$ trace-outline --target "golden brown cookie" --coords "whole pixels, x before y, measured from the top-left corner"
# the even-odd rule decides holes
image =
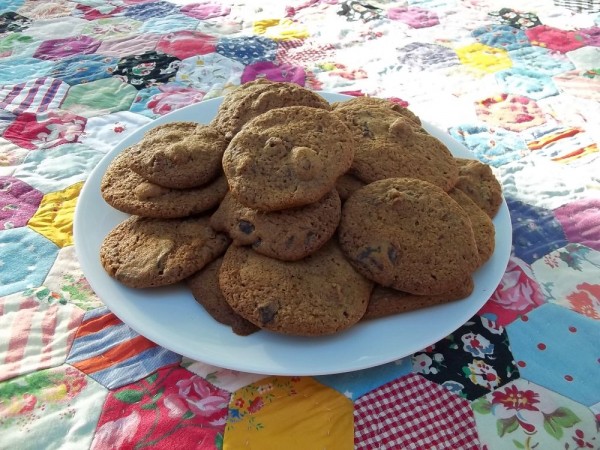
[[[131,216],[112,230],[104,239],[100,251],[101,263],[109,275],[129,287],[142,288],[161,286],[173,284],[195,273],[224,252],[230,241],[226,235],[214,231],[210,226],[208,217],[160,220]]]
[[[211,217],[211,224],[215,230],[222,231],[229,235],[235,245],[249,245],[260,254],[285,261],[293,261],[301,259],[313,253],[323,246],[333,235],[339,223],[341,212],[341,202],[338,194],[334,189],[317,202],[300,207],[270,212],[263,212],[243,206],[233,195],[227,194],[217,210]]]
[[[340,118],[352,131],[357,143],[356,150],[350,173],[367,183],[383,179],[402,177],[415,178],[427,181],[447,191],[453,187],[458,177],[458,167],[450,151],[441,141],[422,130],[417,124],[400,113],[385,107],[345,108],[334,109],[333,114]]]
[[[437,295],[453,290],[479,266],[479,258],[471,224],[467,213],[440,188],[422,180],[403,178],[392,178],[374,182],[358,190],[344,203],[338,234],[341,247],[356,269],[366,277],[384,286],[419,295]]]
[[[421,120],[416,114],[409,109],[400,105],[390,100],[373,97],[360,96],[341,102],[335,102],[331,104],[332,110],[337,111],[341,111],[354,108],[362,109],[372,107],[389,109],[401,114],[403,116],[412,121],[419,126],[421,125]]]
[[[329,103],[318,94],[294,83],[280,82],[274,82],[261,78],[241,85],[225,96],[211,124],[225,135],[227,139],[233,138],[247,122],[266,111],[287,106],[305,106],[327,110],[331,109]]]
[[[351,196],[351,194],[366,184],[362,181],[349,173],[346,173],[337,179],[335,186],[342,201],[344,201]]]
[[[459,167],[459,175],[455,187],[459,189],[469,196],[472,200],[492,218],[496,215],[502,203],[502,187],[494,175],[490,166],[477,160],[459,158],[455,158]]]
[[[212,317],[217,321],[231,328],[234,333],[242,336],[246,336],[259,330],[259,328],[235,313],[226,301],[221,292],[218,282],[218,274],[223,258],[220,257],[210,263],[200,271],[186,279],[186,284],[191,291],[194,298],[208,313]]]
[[[457,202],[468,215],[471,223],[480,260],[480,266],[487,262],[494,252],[495,244],[495,230],[494,225],[490,217],[463,192],[458,189],[452,189],[448,194],[453,200]]]
[[[318,201],[334,188],[336,180],[349,169],[354,155],[355,143],[348,128],[329,111],[302,106],[290,106],[271,110],[251,120],[232,140],[223,155],[223,168],[232,194],[245,206],[262,211],[271,211],[301,206]]]
[[[147,181],[129,168],[127,154],[122,153],[111,162],[101,181],[101,195],[108,204],[117,209],[124,212],[145,217],[158,218],[176,218],[185,217],[207,211],[218,205],[227,192],[227,182],[224,176],[220,176],[210,183],[196,188],[182,189],[173,189],[162,187]]]
[[[372,283],[356,272],[343,255],[334,240],[330,240],[323,248],[303,260],[292,262],[285,262],[263,256],[246,247],[230,246],[225,254],[219,275],[219,283],[225,299],[238,314],[262,328],[285,334],[309,336],[327,335],[344,330],[358,322],[365,312],[372,287]]]
[[[196,187],[207,184],[217,178],[222,172],[221,165],[222,155],[228,142],[222,134],[212,127],[192,122],[174,122],[161,125],[146,132],[140,142],[124,150],[130,169],[152,183],[168,188],[181,189]]]
[[[447,303],[468,297],[473,291],[474,287],[473,278],[469,277],[453,291],[438,295],[416,295],[377,285],[373,289],[366,312],[361,320],[367,320],[385,317]]]

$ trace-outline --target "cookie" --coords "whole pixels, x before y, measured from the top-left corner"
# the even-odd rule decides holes
[[[453,187],[458,177],[458,167],[451,152],[441,141],[425,132],[410,119],[391,109],[380,107],[371,107],[337,108],[332,113],[338,117],[351,129],[357,142],[356,150],[350,173],[366,183],[388,178],[407,177],[427,181],[447,191]]]
[[[293,261],[301,259],[313,253],[323,246],[333,235],[339,223],[341,212],[341,202],[335,188],[319,201],[300,207],[270,212],[262,212],[246,207],[239,203],[233,195],[227,194],[217,210],[211,217],[211,226],[218,231],[222,231],[229,235],[235,245],[249,245],[257,252],[263,255],[286,261]]]
[[[502,203],[502,187],[494,175],[489,165],[483,163],[477,160],[459,158],[455,158],[459,168],[459,175],[455,187],[459,189],[469,196],[472,200],[492,218],[496,215]]]
[[[251,120],[232,140],[223,155],[223,168],[232,194],[245,206],[262,211],[271,211],[301,206],[318,201],[334,188],[336,180],[351,167],[354,151],[355,143],[348,128],[329,111],[302,106],[290,106],[271,110]]]
[[[293,262],[284,262],[258,254],[248,247],[230,246],[225,254],[219,275],[219,284],[226,300],[237,313],[259,327],[281,333],[292,335],[315,336],[332,334],[349,328],[360,320],[366,310],[372,287],[372,283],[357,273],[343,255],[334,240],[330,240],[325,246],[315,253],[302,260]]]
[[[416,295],[377,285],[373,289],[366,312],[362,319],[367,320],[385,317],[447,303],[468,297],[473,292],[474,286],[472,278],[468,277],[460,286],[453,291],[438,295]]]
[[[259,330],[259,328],[235,313],[226,301],[221,292],[218,282],[218,274],[223,258],[220,257],[210,263],[200,271],[185,280],[186,286],[190,289],[195,300],[204,307],[208,314],[220,323],[230,327],[234,333],[242,336],[246,336]]]
[[[225,234],[215,232],[210,226],[208,217],[181,219],[154,219],[131,216],[112,230],[104,239],[100,249],[100,261],[109,275],[129,287],[142,288],[161,286],[173,284],[191,275],[222,254],[231,241]]]
[[[475,240],[468,214],[440,188],[422,180],[403,178],[392,178],[374,182],[358,190],[344,203],[338,233],[340,244],[345,254],[357,270],[369,279],[381,285],[414,294],[423,295],[437,295],[453,290],[479,266],[479,259]]]
[[[197,188],[181,189],[175,189],[165,188],[149,182],[129,168],[127,153],[122,153],[113,160],[107,169],[101,181],[101,195],[108,204],[122,212],[152,218],[176,218],[185,217],[207,211],[217,206],[228,191],[227,182],[224,176],[219,176],[215,181]]]
[[[214,180],[221,172],[221,159],[228,142],[222,134],[212,127],[192,122],[175,122],[161,125],[145,133],[141,141],[125,150],[129,164],[129,168],[150,182],[167,188],[182,189],[196,187],[206,184]]]
[[[361,96],[340,102],[335,102],[331,104],[332,110],[337,111],[354,108],[359,108],[359,109],[372,107],[389,109],[399,113],[419,126],[421,125],[421,120],[416,114],[407,108],[402,106],[401,105],[390,100],[373,97]]]
[[[351,196],[351,194],[366,184],[362,181],[349,173],[346,173],[340,177],[336,180],[335,187],[342,201],[344,201]]]
[[[247,122],[266,111],[287,106],[304,106],[322,109],[328,111],[332,108],[325,99],[316,93],[294,83],[282,82],[274,82],[261,78],[256,80],[243,84],[225,96],[211,124],[225,135],[227,139],[233,138]]]
[[[457,202],[462,209],[468,214],[472,227],[481,265],[488,261],[495,249],[495,229],[491,218],[466,195],[465,193],[458,189],[453,189],[448,194],[453,200]]]

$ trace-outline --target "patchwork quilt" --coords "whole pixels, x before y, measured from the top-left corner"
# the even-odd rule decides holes
[[[495,0],[223,0],[1,0],[0,5],[0,449],[192,449],[600,449],[600,75],[600,5],[596,0],[571,2]],[[315,376],[282,376],[241,372],[186,358],[138,334],[105,306],[84,276],[73,243],[73,216],[82,188],[97,163],[120,141],[151,121],[183,107],[224,95],[237,85],[260,77],[297,83],[310,89],[390,99],[402,103],[468,148],[478,159],[490,165],[502,186],[513,226],[511,256],[501,281],[481,310],[440,341],[396,361],[354,372]]]

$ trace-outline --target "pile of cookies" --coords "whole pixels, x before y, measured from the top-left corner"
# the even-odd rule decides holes
[[[363,321],[468,297],[473,289],[472,274],[493,255],[495,238],[492,220],[502,203],[501,188],[487,164],[453,157],[445,145],[424,130],[418,117],[406,108],[387,100],[363,97],[330,104],[319,94],[291,83],[276,83],[261,79],[240,86],[226,96],[211,124],[176,122],[157,126],[112,161],[101,182],[101,194],[108,204],[132,215],[107,235],[100,250],[101,263],[110,275],[129,287],[146,288],[183,282],[211,316],[230,327],[237,334],[246,335],[262,329],[293,335],[316,336],[337,333]]]

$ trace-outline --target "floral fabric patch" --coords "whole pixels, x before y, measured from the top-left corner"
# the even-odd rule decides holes
[[[200,377],[176,366],[161,369],[139,381],[122,387],[110,392],[102,411],[91,447],[92,449],[148,447],[161,448],[184,448],[209,449],[222,448],[223,432],[227,415],[227,406],[230,394],[212,385]]]
[[[167,55],[161,52],[150,51],[140,55],[130,56],[121,59],[118,63],[116,68],[113,72],[113,76],[117,77],[123,81],[130,84],[134,87],[139,90],[143,88],[167,82],[171,79],[175,77],[180,64],[180,59],[174,56]]]
[[[102,387],[74,368],[64,365],[56,368],[40,371],[0,383],[0,431],[2,435],[2,445],[8,448],[78,448],[82,447],[89,448],[93,436],[95,423],[98,419],[107,391]]]
[[[30,19],[17,13],[13,11],[10,11],[0,14],[0,34],[4,33],[13,32],[20,32],[26,30],[31,22]]]
[[[597,430],[593,414],[587,408],[551,391],[524,379],[519,379],[473,402],[472,407],[475,413],[481,443],[491,449],[509,446],[522,449],[531,448],[574,448],[595,448],[598,443]]]
[[[71,37],[61,39],[54,39],[42,42],[35,52],[33,56],[40,59],[51,60],[59,60],[73,55],[94,53],[100,45],[99,41],[88,36],[82,35]]]
[[[507,24],[513,27],[518,28],[523,30],[537,26],[541,24],[540,20],[536,14],[529,12],[522,12],[509,8],[502,8],[498,11],[490,12],[489,15],[493,17],[497,17],[502,23]]]
[[[507,336],[503,327],[497,323],[480,316],[474,316],[456,331],[445,338],[420,352],[415,353],[412,357],[413,371],[420,374],[426,378],[443,386],[455,394],[470,400],[475,399],[519,377],[519,372],[514,362]]]
[[[490,25],[473,30],[472,35],[479,42],[485,45],[492,47],[504,49],[509,51],[518,49],[530,45],[529,39],[525,33],[519,29],[508,25]]]
[[[567,238],[571,243],[579,243],[596,250],[600,252],[600,199],[589,198],[568,203],[555,210],[554,213],[557,219],[561,224]]]
[[[261,61],[271,61],[275,60],[277,48],[277,43],[271,39],[258,36],[250,36],[246,37],[222,37],[217,43],[216,48],[216,52],[226,57],[246,65]]]
[[[546,301],[543,292],[535,278],[530,266],[522,260],[514,256],[510,256],[506,270],[499,284],[494,293],[478,313],[480,315],[491,320],[504,327],[518,319]]]

